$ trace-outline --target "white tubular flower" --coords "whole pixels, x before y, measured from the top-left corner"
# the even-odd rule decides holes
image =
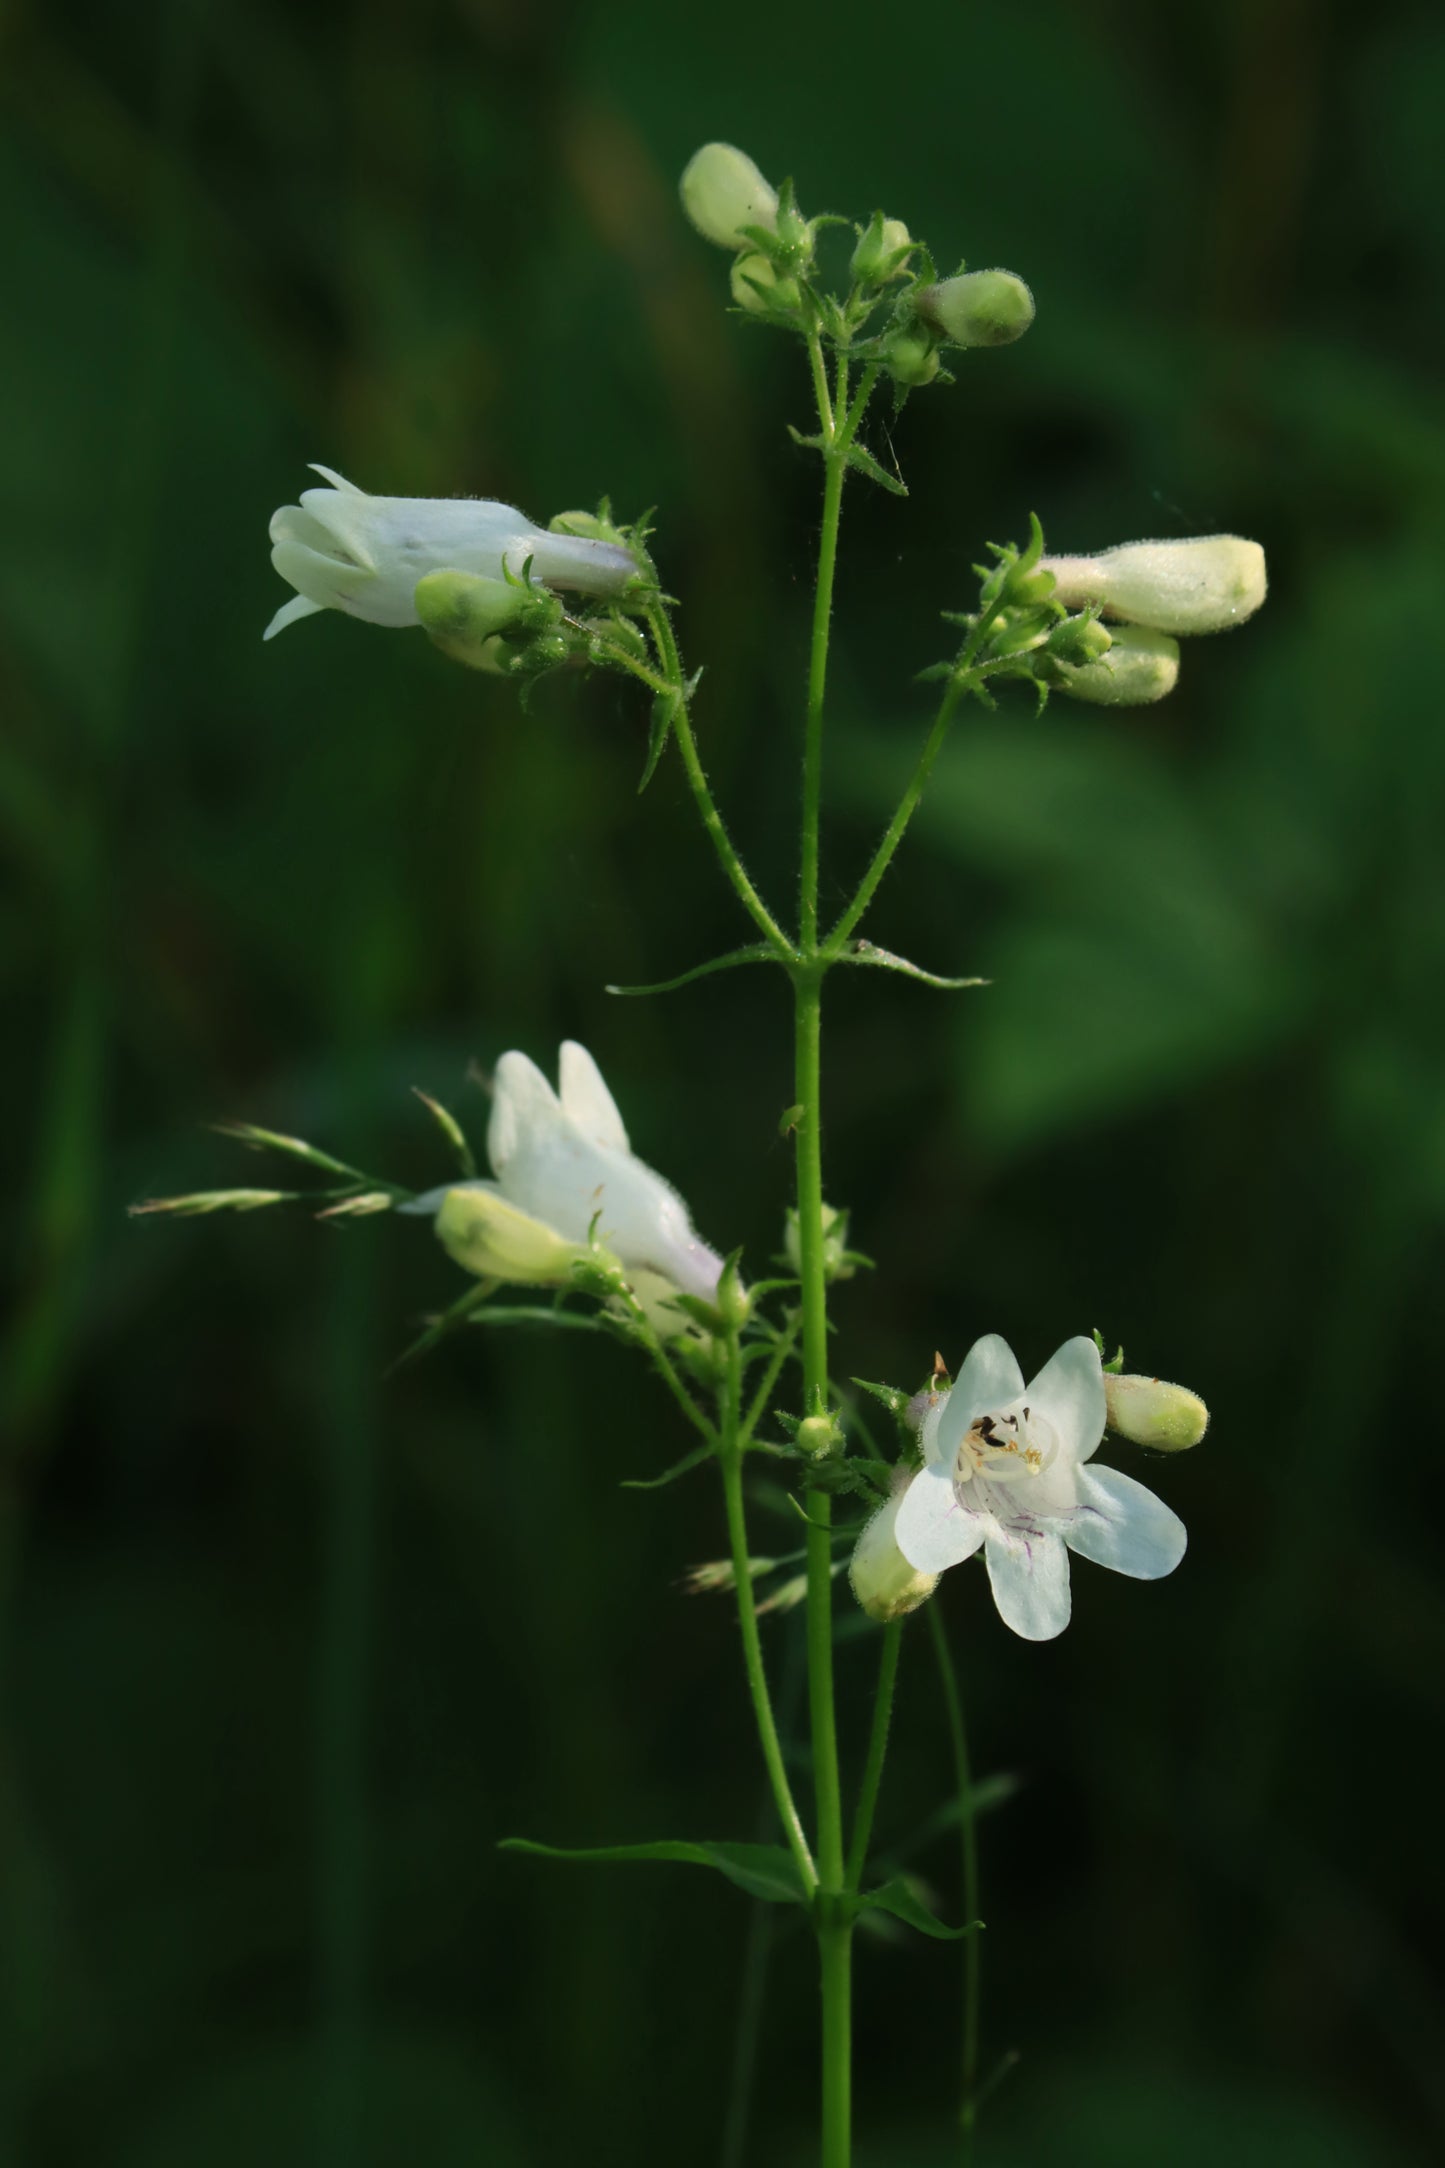
[[[1194,538],[1154,540],[1119,545],[1096,556],[1043,556],[1037,569],[1054,574],[1056,599],[1071,609],[1099,603],[1111,617],[1164,633],[1190,636],[1225,629],[1250,617],[1266,599],[1267,585],[1265,557],[1260,544],[1232,534]]]
[[[401,498],[368,495],[326,467],[312,464],[331,486],[303,491],[300,506],[282,506],[270,520],[273,566],[298,594],[276,612],[262,638],[269,639],[294,621],[329,607],[388,628],[420,623],[414,597],[419,580],[445,569],[497,580],[520,577],[529,558],[537,582],[603,596],[618,595],[639,570],[630,553],[616,544],[539,529],[516,509],[492,500]]]
[[[557,1244],[586,1246],[595,1220],[598,1242],[637,1277],[648,1316],[674,1332],[684,1327],[680,1313],[666,1319],[666,1293],[679,1292],[710,1301],[716,1296],[723,1261],[695,1235],[684,1200],[664,1180],[633,1155],[620,1113],[590,1053],[570,1040],[560,1050],[559,1094],[525,1053],[510,1050],[498,1061],[487,1149],[496,1182],[457,1183],[419,1198],[404,1210],[439,1213],[438,1233],[448,1215],[458,1225],[468,1192],[490,1192],[515,1211],[506,1229],[519,1248],[526,1223],[540,1223]],[[488,1230],[492,1251],[501,1233],[500,1218]],[[529,1255],[536,1237],[526,1236]]]
[[[1173,1571],[1185,1552],[1186,1534],[1180,1519],[1140,1483],[1114,1470],[1087,1465],[1101,1440],[1106,1420],[1105,1389],[1097,1347],[1082,1335],[1065,1343],[1027,1387],[1015,1357],[1001,1337],[990,1335],[975,1342],[951,1391],[928,1410],[921,1437],[925,1461],[898,1508],[894,1535],[904,1557],[922,1573],[939,1573],[983,1548],[993,1595],[1004,1622],[1025,1639],[1043,1641],[1062,1633],[1070,1617],[1069,1550],[1136,1579],[1157,1579]]]

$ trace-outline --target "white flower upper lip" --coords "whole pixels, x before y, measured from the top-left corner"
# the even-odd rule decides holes
[[[419,624],[414,589],[425,575],[444,569],[491,578],[520,577],[529,560],[537,582],[603,596],[619,594],[639,570],[629,551],[614,543],[541,529],[514,508],[493,500],[464,498],[399,498],[368,495],[328,468],[314,465],[329,486],[302,491],[300,504],[280,507],[270,521],[273,566],[298,592],[273,617],[264,638],[302,617],[330,607],[388,628]]]
[[[1114,1470],[1089,1466],[1103,1434],[1107,1407],[1097,1346],[1082,1335],[1065,1343],[1027,1386],[1011,1349],[993,1334],[973,1346],[950,1393],[930,1407],[921,1433],[925,1463],[899,1506],[895,1537],[905,1558],[921,1571],[939,1572],[984,1548],[992,1590],[1004,1621],[1027,1639],[1049,1639],[1062,1631],[1070,1616],[1068,1550],[1137,1578],[1160,1578],[1178,1565],[1187,1541],[1181,1521],[1145,1487]]]
[[[511,1204],[577,1245],[586,1244],[595,1221],[599,1240],[626,1268],[658,1274],[682,1292],[710,1301],[716,1293],[723,1260],[696,1236],[684,1201],[666,1181],[633,1154],[619,1110],[589,1051],[569,1040],[560,1049],[558,1091],[524,1052],[508,1051],[498,1061],[487,1149],[495,1179],[494,1188]],[[436,1211],[448,1190],[417,1198],[413,1210]]]

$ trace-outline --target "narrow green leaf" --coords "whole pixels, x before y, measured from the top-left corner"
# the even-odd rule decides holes
[[[221,1122],[210,1125],[215,1133],[241,1143],[251,1149],[272,1151],[300,1160],[329,1172],[362,1179],[357,1170],[338,1160],[301,1139],[270,1131],[253,1124],[240,1122]]]
[[[644,985],[607,985],[605,991],[615,996],[636,997],[655,995],[676,990],[713,973],[754,963],[781,961],[775,949],[767,943],[757,943],[709,960],[667,981]]]
[[[229,1189],[142,1200],[126,1208],[130,1217],[166,1214],[178,1217],[202,1216],[225,1210],[245,1212],[279,1203],[308,1201],[306,1193],[245,1189]]]
[[[822,451],[826,449],[822,435],[804,435],[791,424],[786,424],[787,430],[794,443],[800,447]]]
[[[858,1389],[866,1393],[879,1402],[897,1418],[902,1418],[912,1396],[905,1391],[880,1382],[854,1377],[851,1381]]]
[[[476,1177],[476,1164],[470,1145],[457,1120],[443,1104],[418,1087],[413,1087],[414,1094],[430,1113],[455,1153],[465,1178],[469,1180]]]
[[[941,990],[962,990],[985,986],[991,982],[980,977],[944,977],[924,970],[907,959],[863,939],[848,942],[834,960],[838,963],[882,968],[907,976],[916,981]]]
[[[619,1486],[631,1490],[650,1491],[665,1487],[713,1457],[712,1448],[705,1443],[685,1455],[660,1475],[651,1479],[626,1479]]]
[[[958,1928],[950,1927],[940,1920],[919,1896],[911,1883],[903,1877],[897,1877],[869,1892],[860,1892],[856,1900],[857,1910],[877,1909],[886,1912],[934,1939],[957,1940],[980,1929],[984,1923],[976,1920]]]
[[[855,442],[848,449],[848,464],[874,482],[896,496],[907,497],[910,492],[900,478],[889,473],[864,446]]]
[[[640,1844],[576,1849],[554,1847],[524,1839],[502,1839],[499,1848],[545,1858],[582,1863],[630,1863],[653,1862],[691,1864],[716,1870],[749,1895],[768,1902],[804,1904],[807,1900],[792,1856],[784,1847],[750,1843],[698,1843],[668,1840]]]
[[[489,1305],[471,1312],[463,1321],[473,1325],[534,1325],[592,1332],[606,1332],[610,1327],[597,1313],[531,1305]]]
[[[487,1280],[470,1289],[429,1325],[426,1329],[391,1365],[387,1375],[392,1376],[438,1344],[460,1325],[471,1320],[501,1284],[495,1280]]]
[[[680,705],[679,695],[674,689],[656,694],[652,704],[648,748],[643,771],[638,786],[638,794],[645,792],[658,766],[672,731]]]

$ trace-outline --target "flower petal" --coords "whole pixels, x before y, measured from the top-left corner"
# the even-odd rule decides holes
[[[577,1042],[564,1041],[561,1048],[559,1067],[560,1100],[564,1115],[594,1141],[625,1152],[631,1148],[619,1110],[591,1054]]]
[[[358,496],[364,496],[368,494],[325,465],[311,461],[308,465],[310,470],[320,474],[337,492]]]
[[[922,1572],[938,1573],[972,1555],[983,1541],[988,1528],[982,1517],[965,1511],[957,1502],[951,1480],[936,1467],[926,1467],[915,1476],[899,1504],[894,1532],[898,1547],[909,1564]]]
[[[1134,1578],[1150,1580],[1171,1574],[1184,1555],[1188,1536],[1182,1522],[1155,1494],[1130,1477],[1108,1467],[1091,1467],[1078,1472],[1079,1511],[1062,1530],[1067,1545],[1078,1554]]]
[[[932,1435],[939,1463],[950,1464],[962,1438],[978,1416],[1004,1408],[1025,1390],[1023,1375],[1013,1352],[999,1334],[983,1335],[969,1350]]]
[[[269,640],[286,627],[312,614],[320,614],[324,606],[298,593],[277,609],[262,636],[263,641]]]
[[[995,1603],[1005,1624],[1022,1637],[1036,1642],[1056,1638],[1069,1623],[1071,1603],[1067,1549],[1059,1536],[1050,1530],[1028,1535],[990,1531],[986,1549],[986,1563]]]
[[[1106,1404],[1098,1346],[1087,1336],[1077,1336],[1065,1342],[1027,1387],[1027,1401],[1034,1414],[1042,1416],[1056,1431],[1062,1455],[1076,1463],[1091,1458],[1102,1437],[1106,1418]]]
[[[504,1053],[496,1066],[494,1096],[488,1132],[488,1154],[494,1173],[500,1177],[520,1147],[540,1134],[560,1127],[563,1119],[560,1104],[550,1083],[528,1056],[515,1050]]]

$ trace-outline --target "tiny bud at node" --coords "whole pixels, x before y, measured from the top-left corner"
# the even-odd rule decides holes
[[[1263,603],[1268,589],[1264,551],[1258,543],[1232,534],[1123,544],[1094,556],[1044,557],[1040,567],[1055,574],[1057,599],[1069,608],[1100,604],[1111,617],[1173,635],[1194,635],[1225,629],[1246,619]]]
[[[941,366],[936,340],[920,327],[898,331],[886,342],[882,355],[883,365],[896,384],[908,389],[920,388],[932,382],[938,375]]]
[[[733,1332],[739,1332],[751,1316],[753,1305],[752,1298],[742,1281],[737,1269],[736,1260],[729,1258],[717,1283],[716,1306],[725,1328]]]
[[[1001,270],[987,270],[958,276],[925,289],[914,298],[918,313],[947,339],[960,347],[987,347],[1012,343],[1030,327],[1036,310],[1029,287],[1014,274]]]
[[[825,1280],[829,1283],[854,1277],[856,1265],[848,1249],[848,1212],[823,1203],[821,1216],[823,1237],[823,1268]],[[793,1273],[801,1278],[802,1256],[799,1216],[796,1207],[789,1206],[785,1212],[784,1255]]]
[[[795,312],[800,305],[801,295],[796,279],[778,273],[768,258],[755,251],[738,257],[730,272],[730,285],[735,304],[755,314],[769,315]]]
[[[1085,617],[1071,617],[1057,624],[1049,634],[1046,644],[1048,653],[1063,662],[1080,666],[1096,662],[1108,653],[1113,643],[1110,633],[1097,619]]]
[[[684,211],[702,236],[717,245],[736,252],[749,244],[744,227],[760,227],[772,232],[777,228],[778,196],[751,158],[734,146],[716,141],[703,146],[689,162],[681,178],[680,190]]]
[[[1166,1452],[1185,1451],[1200,1442],[1208,1429],[1209,1411],[1200,1397],[1186,1388],[1156,1378],[1127,1374],[1103,1373],[1108,1429],[1140,1445]]]
[[[898,1546],[894,1529],[900,1504],[911,1483],[907,1469],[895,1471],[890,1495],[864,1527],[857,1540],[849,1567],[850,1584],[857,1601],[869,1617],[880,1623],[889,1623],[918,1609],[934,1593],[940,1576],[913,1568]]]
[[[800,1421],[795,1436],[795,1442],[800,1450],[812,1459],[823,1459],[836,1453],[842,1445],[842,1436],[835,1417],[831,1415],[812,1415]]]
[[[1162,633],[1124,625],[1112,634],[1110,648],[1095,662],[1076,666],[1049,655],[1040,669],[1046,683],[1070,696],[1095,704],[1129,705],[1154,703],[1172,691],[1178,677],[1179,653],[1177,642]]]
[[[902,221],[886,218],[879,211],[862,234],[855,248],[850,265],[851,278],[860,285],[878,285],[902,275],[906,266],[906,256],[912,245],[910,233]]]

